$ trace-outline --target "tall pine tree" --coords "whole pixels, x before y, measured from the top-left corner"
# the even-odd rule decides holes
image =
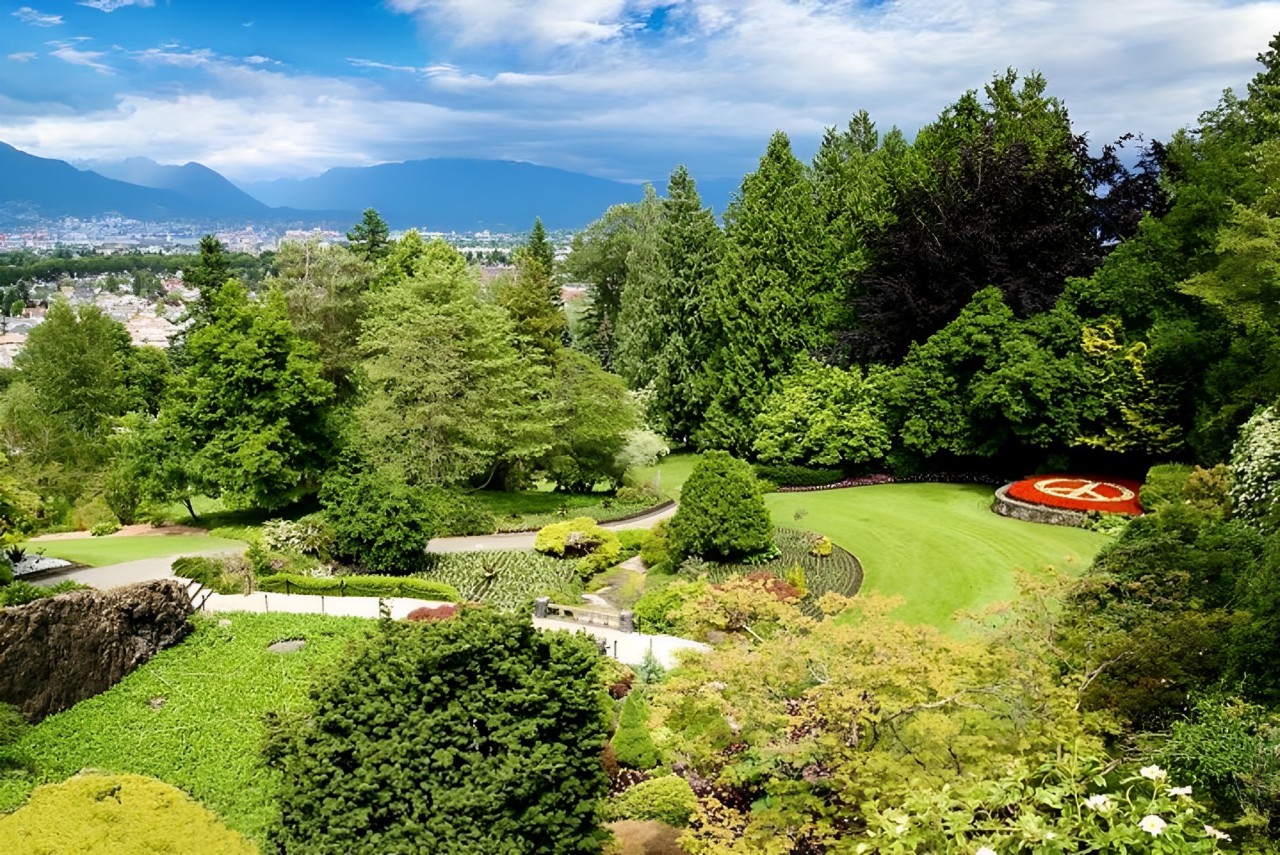
[[[704,422],[695,434],[695,443],[701,448],[722,448],[741,453],[751,449],[753,420],[799,355],[829,347],[835,301],[831,292],[823,290],[822,227],[814,201],[812,186],[803,164],[795,158],[786,134],[775,132],[757,171],[745,178],[739,194],[725,215],[725,249],[708,307],[708,327],[720,336],[715,353],[698,380],[696,393],[711,400]]]

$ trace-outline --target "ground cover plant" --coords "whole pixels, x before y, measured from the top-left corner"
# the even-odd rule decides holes
[[[41,541],[28,543],[23,546],[30,551],[88,566],[102,566],[144,559],[196,553],[242,550],[245,545],[243,541],[209,535],[182,534],[178,535],[150,535]]]
[[[856,555],[865,573],[864,589],[904,598],[895,616],[904,622],[929,624],[941,628],[957,627],[952,617],[958,610],[977,610],[992,603],[1012,599],[1015,594],[1014,570],[1036,570],[1050,565],[1081,572],[1109,539],[1102,534],[1073,528],[1035,524],[999,516],[989,511],[994,491],[985,486],[923,483],[878,485],[841,490],[767,495],[766,500],[777,525],[790,526],[798,523],[830,537],[834,543]]]
[[[185,855],[255,855],[257,848],[180,790],[160,780],[136,775],[87,774],[37,788],[28,804],[8,816],[0,816],[0,852],[42,854],[102,852],[124,853],[181,852]]]
[[[260,839],[274,812],[270,804],[279,777],[262,766],[259,751],[267,732],[262,717],[268,710],[288,714],[306,708],[306,692],[316,674],[336,661],[351,639],[364,636],[374,625],[365,620],[327,615],[231,614],[229,627],[213,617],[195,616],[196,630],[186,641],[159,654],[111,689],[33,727],[13,749],[28,760],[35,770],[12,770],[0,776],[0,812],[19,807],[37,784],[61,781],[85,768],[153,776],[182,789],[240,833]],[[285,655],[267,651],[268,644],[287,639],[306,639],[305,647]]]
[[[498,609],[519,610],[531,607],[533,599],[547,594],[560,601],[576,602],[583,587],[576,561],[560,559],[525,551],[493,551],[483,552],[441,554],[432,556],[430,568],[416,575],[420,578],[450,585],[459,592],[463,600],[483,602]]]

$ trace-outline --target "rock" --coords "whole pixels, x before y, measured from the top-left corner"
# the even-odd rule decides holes
[[[104,591],[92,590],[76,591],[17,607],[0,609],[0,702],[16,705],[28,721],[35,722],[106,690],[151,657],[185,637],[193,629],[188,619],[193,607],[181,581],[164,579]]]
[[[275,642],[267,647],[268,652],[283,654],[292,653],[302,648],[307,643],[302,639],[291,639]]]

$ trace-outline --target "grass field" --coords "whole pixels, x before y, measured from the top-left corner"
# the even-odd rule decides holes
[[[651,486],[673,499],[678,499],[682,485],[688,478],[699,457],[697,453],[685,452],[677,452],[664,457],[656,466],[642,468],[632,472],[629,480],[639,485]]]
[[[176,535],[150,535],[119,537],[95,537],[64,540],[39,541],[25,544],[28,551],[89,566],[101,566],[149,558],[223,550],[243,549],[244,545],[241,541],[207,535]]]
[[[766,495],[776,525],[809,529],[826,534],[861,560],[865,574],[864,589],[903,597],[904,603],[895,615],[906,622],[931,624],[944,629],[954,629],[953,615],[959,610],[976,610],[994,602],[1011,599],[1014,594],[1014,570],[1051,566],[1082,571],[1108,539],[1104,535],[1079,529],[1029,523],[998,516],[990,511],[992,488],[972,485],[926,484],[890,484],[837,490]]]
[[[37,775],[12,772],[0,775],[0,812],[19,808],[36,784],[61,781],[83,769],[151,775],[183,789],[242,833],[260,838],[271,819],[276,778],[259,760],[265,729],[261,716],[268,709],[285,713],[304,708],[308,688],[316,671],[336,661],[351,639],[365,635],[375,624],[368,620],[311,615],[235,614],[226,628],[213,618],[197,617],[197,631],[184,642],[160,654],[111,689],[39,724],[17,746],[37,767]],[[280,655],[265,650],[274,641],[304,637],[308,643],[298,652]]]

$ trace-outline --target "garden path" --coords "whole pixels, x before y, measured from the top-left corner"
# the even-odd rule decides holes
[[[536,532],[515,533],[437,538],[430,540],[427,547],[428,552],[443,553],[488,551],[525,550],[533,549]],[[604,529],[614,530],[647,529],[664,519],[674,516],[678,505],[671,504],[652,512],[625,520],[601,524]]]

